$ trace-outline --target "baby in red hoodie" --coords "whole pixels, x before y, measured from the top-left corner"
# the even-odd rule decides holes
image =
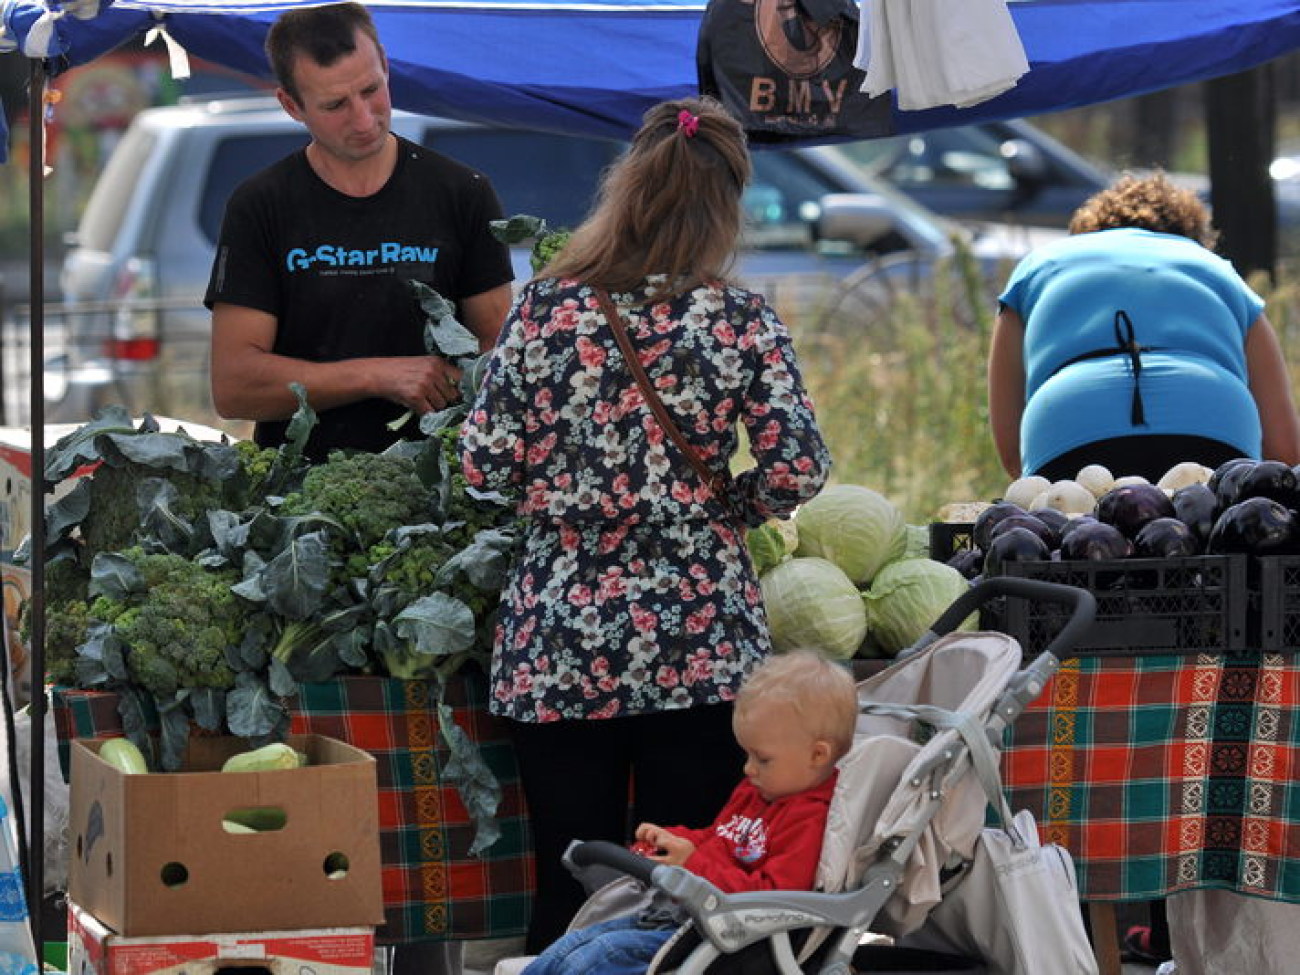
[[[634,850],[659,863],[682,866],[729,893],[764,890],[808,890],[813,888],[827,815],[837,778],[836,764],[852,744],[857,714],[856,684],[846,667],[809,650],[770,657],[749,676],[736,698],[733,721],[735,737],[746,753],[745,776],[713,823],[702,830],[643,823],[637,826]],[[526,969],[523,975],[638,975],[646,970],[661,946],[670,938],[677,925],[631,914],[572,932],[553,944]]]

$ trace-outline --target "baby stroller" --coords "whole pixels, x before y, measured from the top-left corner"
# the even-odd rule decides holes
[[[1001,577],[979,582],[952,604],[922,639],[884,670],[858,684],[860,712],[854,746],[840,762],[840,774],[828,819],[815,892],[724,892],[682,868],[656,864],[613,843],[573,843],[564,860],[593,894],[574,922],[575,929],[638,908],[656,891],[669,897],[691,917],[655,957],[650,973],[774,975],[846,975],[850,972],[984,972],[982,960],[904,945],[905,936],[920,929],[970,861],[993,795],[1001,796],[996,757],[1005,730],[1039,694],[1059,665],[1058,654],[1074,646],[1092,622],[1096,603],[1087,590],[1028,579]],[[1022,670],[1018,641],[1001,633],[954,632],[972,612],[999,596],[1065,603],[1071,609],[1069,619],[1046,649]],[[862,944],[869,933],[886,934],[901,942],[882,947]],[[519,972],[527,959],[511,959],[498,965],[497,975]]]

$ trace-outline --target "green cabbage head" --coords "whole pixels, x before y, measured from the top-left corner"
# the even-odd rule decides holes
[[[914,644],[952,603],[969,588],[969,583],[956,569],[928,558],[910,558],[893,562],[881,569],[870,588],[862,594],[868,617],[868,641],[871,647],[883,655],[891,657]],[[977,617],[973,613],[959,629],[970,630],[976,629]]]
[[[789,558],[768,571],[760,579],[774,650],[779,653],[800,649],[813,649],[835,659],[849,659],[860,647],[867,631],[866,611],[861,594],[842,570],[827,560],[815,557]]]
[[[800,507],[796,515],[799,543],[795,555],[819,557],[834,562],[858,587],[870,584],[881,567],[903,556],[907,542],[907,526],[902,512],[883,495],[865,486],[843,484],[830,486]]]
[[[792,556],[798,544],[797,532],[792,521],[788,520],[770,519],[761,525],[748,530],[746,537],[746,546],[750,554],[756,572],[761,575],[788,558]]]

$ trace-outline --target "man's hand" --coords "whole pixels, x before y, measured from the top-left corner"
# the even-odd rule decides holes
[[[376,384],[378,395],[408,408],[418,415],[443,409],[460,399],[460,370],[443,359],[435,356],[412,356],[370,360],[377,367]]]
[[[655,862],[675,866],[683,866],[695,849],[695,845],[687,839],[680,837],[661,827],[650,823],[643,823],[638,826],[635,834],[637,842],[633,847],[633,851],[642,855]]]

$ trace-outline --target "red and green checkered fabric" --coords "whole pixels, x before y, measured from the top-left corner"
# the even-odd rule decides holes
[[[1300,901],[1300,662],[1289,653],[1197,656],[1087,657],[1068,659],[1044,691],[1008,731],[1002,770],[1012,808],[1031,808],[1048,840],[1065,845],[1074,856],[1081,891],[1087,900],[1142,900],[1197,888],[1221,888],[1274,899]]]
[[[468,855],[476,832],[454,786],[444,779],[449,753],[439,734],[434,686],[429,682],[358,676],[302,686],[292,703],[292,732],[330,736],[370,752],[377,761],[385,923],[375,934],[380,942],[393,944],[440,940],[470,940],[515,936],[526,931],[534,882],[532,840],[514,755],[502,723],[487,713],[486,682],[480,675],[459,675],[448,684],[445,703],[453,709],[455,721],[475,743],[503,788],[497,818],[502,836],[481,858]],[[62,753],[71,737],[102,737],[122,733],[114,694],[58,689],[54,696],[54,711]]]

